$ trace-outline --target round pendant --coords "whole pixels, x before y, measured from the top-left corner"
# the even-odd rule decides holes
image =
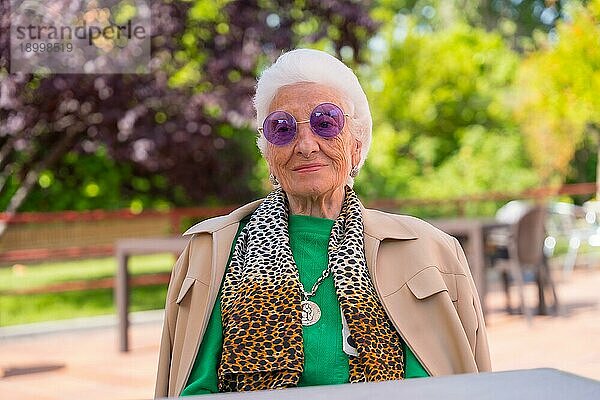
[[[317,304],[309,300],[301,301],[302,309],[302,326],[310,326],[314,324],[319,321],[321,314],[321,310]]]

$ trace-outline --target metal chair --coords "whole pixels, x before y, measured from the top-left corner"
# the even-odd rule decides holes
[[[506,259],[505,267],[500,270],[506,298],[506,307],[508,311],[512,312],[510,289],[511,280],[516,283],[520,302],[520,309],[529,323],[532,316],[531,310],[527,305],[524,294],[525,280],[524,276],[528,273],[533,272],[538,288],[538,296],[539,300],[538,309],[539,314],[547,314],[548,310],[546,302],[546,291],[549,290],[553,298],[553,307],[556,313],[558,309],[558,301],[555,287],[544,250],[544,243],[546,238],[545,229],[545,223],[546,211],[544,207],[537,205],[532,205],[520,202],[518,209],[518,215],[511,214],[512,223],[507,233],[504,254],[493,258],[493,262],[502,258]]]

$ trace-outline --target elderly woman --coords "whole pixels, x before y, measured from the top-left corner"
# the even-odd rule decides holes
[[[336,58],[316,50],[299,49],[284,54],[259,77],[255,99],[259,129],[258,145],[268,164],[274,189],[266,198],[241,207],[228,215],[206,220],[186,231],[191,240],[175,265],[168,291],[156,389],[156,397],[186,395],[224,391],[240,391],[411,378],[491,370],[485,327],[479,300],[463,251],[456,240],[419,219],[364,208],[352,188],[353,180],[366,159],[371,139],[371,117],[367,99],[354,73]]]

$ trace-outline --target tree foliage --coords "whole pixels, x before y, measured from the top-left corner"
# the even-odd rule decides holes
[[[449,28],[424,33],[410,17],[401,16],[387,31],[383,31],[382,42],[387,45],[373,53],[375,75],[367,78],[374,120],[374,139],[367,165],[358,186],[370,196],[439,198],[460,196],[488,191],[517,191],[533,184],[536,177],[527,170],[527,160],[522,148],[519,135],[507,104],[518,59],[499,35],[458,23]]]
[[[255,139],[251,98],[257,73],[283,51],[301,45],[311,44],[344,57],[351,63],[361,60],[360,46],[377,27],[368,14],[368,2],[348,3],[336,0],[316,1],[219,1],[197,0],[182,2],[152,1],[152,72],[147,75],[37,75],[8,73],[8,36],[10,20],[7,1],[2,0],[2,20],[0,71],[2,99],[0,106],[0,196],[10,212],[19,208],[31,190],[36,189],[51,194],[50,188],[39,188],[39,180],[44,173],[64,167],[66,154],[72,151],[94,153],[102,144],[116,162],[131,164],[136,176],[148,179],[156,175],[164,176],[172,187],[182,187],[190,200],[196,204],[217,198],[226,202],[241,202],[255,195],[249,185],[258,156],[254,144]],[[169,202],[176,202],[177,197],[166,195]]]
[[[398,14],[409,15],[420,30],[430,32],[452,27],[455,23],[462,23],[501,35],[510,47],[517,51],[530,50],[536,48],[538,42],[547,35],[554,36],[557,22],[567,16],[564,12],[565,5],[575,0],[398,0],[379,0],[373,12],[373,16],[378,20],[384,22],[390,21]]]
[[[598,134],[600,126],[600,101],[598,97],[600,90],[600,1],[594,0],[585,7],[580,6],[574,7],[572,21],[558,23],[558,42],[548,43],[545,49],[531,54],[521,65],[518,76],[519,98],[515,108],[516,114],[527,137],[527,145],[535,166],[545,182],[561,182],[576,151],[583,142],[587,134]]]

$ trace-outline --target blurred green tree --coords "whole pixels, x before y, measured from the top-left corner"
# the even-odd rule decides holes
[[[535,166],[545,183],[561,183],[575,152],[584,144],[591,142],[586,136],[593,136],[592,143],[599,143],[597,138],[600,133],[600,101],[598,95],[600,88],[600,0],[592,0],[585,6],[573,5],[572,20],[558,23],[558,41],[548,42],[546,48],[538,52],[533,53],[524,61],[519,69],[517,84],[520,89],[515,109],[516,114],[527,137],[527,145]],[[595,176],[599,179],[600,175],[597,171]],[[600,192],[595,196],[600,199]]]
[[[481,0],[471,3],[478,3],[475,7],[471,4],[467,9],[467,19],[469,23],[483,27],[488,31],[494,31],[498,32],[508,39],[513,49],[520,51],[531,50],[535,48],[548,37],[554,38],[556,34],[556,23],[568,16],[564,12],[565,5],[574,0]]]
[[[374,120],[374,140],[367,164],[356,186],[370,198],[378,196],[388,197],[447,198],[491,191],[517,192],[536,183],[536,175],[531,172],[516,124],[510,112],[511,87],[518,62],[518,56],[508,47],[501,36],[458,22],[449,27],[435,31],[424,31],[414,19],[400,14],[371,41],[371,48],[374,74],[366,76]]]
[[[169,209],[173,199],[179,203],[187,202],[183,188],[169,186],[166,177],[158,175],[147,176],[136,171],[134,163],[116,163],[109,155],[104,145],[93,151],[70,151],[51,169],[41,170],[37,183],[38,189],[32,191],[22,204],[20,211],[53,211],[68,210],[115,209],[129,208],[134,213],[140,212],[146,207],[162,210]],[[12,175],[6,183],[6,194],[15,193],[20,187]],[[0,197],[0,209],[5,209],[11,196]]]
[[[378,0],[374,8],[373,15],[379,21],[389,21],[399,14],[411,17],[418,28],[423,31],[436,31],[447,28],[458,22],[500,34],[515,51],[533,50],[548,35],[554,38],[556,23],[560,20],[569,16],[564,12],[565,5],[578,0]]]

